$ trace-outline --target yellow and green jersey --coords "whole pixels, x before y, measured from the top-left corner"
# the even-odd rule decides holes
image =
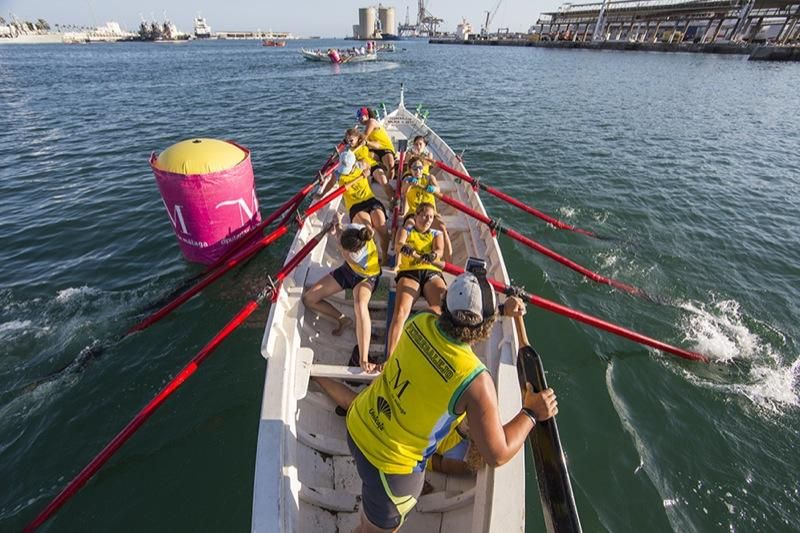
[[[406,324],[396,349],[387,362],[382,374],[356,397],[348,411],[346,422],[349,434],[372,465],[386,474],[405,474],[422,470],[427,460],[436,450],[440,442],[452,432],[464,415],[455,412],[455,407],[464,391],[485,368],[469,346],[455,341],[439,329],[437,315],[423,311],[410,319]]]
[[[437,230],[429,229],[425,232],[418,231],[415,227],[403,227],[399,230],[406,233],[406,244],[421,255],[434,251],[434,244],[435,238],[442,233]],[[413,257],[404,254],[400,254],[400,261],[398,267],[398,271],[416,270],[431,270],[440,271],[441,269],[436,266]]]

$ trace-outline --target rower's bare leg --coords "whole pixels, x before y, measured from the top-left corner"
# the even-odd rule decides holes
[[[435,312],[441,314],[441,307],[442,299],[446,291],[446,285],[443,279],[437,276],[428,281],[423,288],[423,294],[430,308]]]
[[[356,335],[359,349],[360,365],[365,371],[374,371],[374,365],[370,365],[368,358],[371,336],[371,318],[369,312],[368,306],[372,293],[372,285],[367,281],[362,281],[354,287],[353,291],[356,329]]]
[[[324,299],[343,290],[336,280],[329,273],[311,287],[305,290],[302,297],[304,305],[321,315],[332,319],[336,321],[338,325],[331,333],[335,336],[339,336],[345,328],[352,324],[352,320],[341,312],[331,304]]]
[[[401,336],[404,324],[409,315],[414,302],[419,295],[419,282],[405,277],[397,281],[395,306],[388,336],[387,353],[390,358]]]
[[[379,209],[374,209],[369,215],[369,223],[375,230],[378,235],[379,239],[381,259],[381,264],[385,264],[388,256],[389,239],[389,233],[387,225],[386,217],[383,211]]]
[[[311,379],[316,382],[333,401],[341,408],[347,410],[352,402],[358,394],[343,383],[330,378],[318,377],[312,377]]]
[[[394,154],[390,153],[385,153],[381,159],[383,166],[388,169],[387,176],[387,181],[393,181],[395,174],[395,161]]]
[[[391,202],[395,192],[391,186],[389,182],[390,181],[385,171],[380,168],[376,168],[373,173],[373,177],[375,181],[381,185],[387,197],[387,201]]]

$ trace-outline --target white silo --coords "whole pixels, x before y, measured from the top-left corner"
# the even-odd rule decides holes
[[[381,6],[379,9],[379,18],[383,34],[393,35],[397,35],[397,26],[394,7],[385,7]]]
[[[359,8],[359,38],[364,39],[370,39],[374,37],[374,33],[376,22],[376,9],[373,7]]]

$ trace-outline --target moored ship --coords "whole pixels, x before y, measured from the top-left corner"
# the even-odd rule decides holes
[[[209,39],[214,38],[210,27],[207,23],[206,19],[199,15],[194,19],[194,37],[197,39]]]

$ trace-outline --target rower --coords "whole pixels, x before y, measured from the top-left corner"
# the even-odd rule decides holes
[[[349,216],[350,222],[370,226],[374,229],[380,238],[381,258],[385,261],[389,244],[389,239],[385,207],[375,196],[371,188],[363,167],[358,164],[356,156],[350,148],[345,148],[339,156],[340,163],[334,172],[337,177],[336,184],[348,186],[343,195],[344,203]],[[333,180],[329,180],[321,191],[316,194],[318,198],[324,196],[333,187]]]
[[[414,303],[420,295],[424,296],[430,308],[439,311],[441,304],[441,299],[446,290],[446,285],[440,268],[432,263],[433,261],[440,260],[444,249],[444,238],[441,232],[430,228],[435,215],[435,207],[429,203],[420,203],[415,214],[397,233],[395,248],[400,259],[396,279],[396,298],[392,321],[388,332],[387,353],[390,357],[399,340],[402,329]]]
[[[377,113],[372,109],[366,107],[362,107],[357,110],[357,120],[366,128],[364,132],[367,146],[374,155],[374,157],[382,163],[384,172],[374,174],[374,179],[383,185],[388,187],[388,183],[394,179],[394,171],[396,151],[390,137],[384,128],[377,119]],[[390,200],[393,196],[389,194]],[[391,187],[387,190],[391,191]]]
[[[302,297],[303,303],[309,308],[324,316],[337,320],[338,326],[331,332],[335,336],[341,335],[344,329],[352,324],[352,320],[324,299],[345,289],[352,289],[353,295],[358,355],[358,363],[364,371],[370,373],[378,370],[377,365],[368,361],[368,355],[371,337],[371,319],[368,307],[370,299],[380,281],[381,269],[377,248],[373,240],[374,232],[371,227],[358,224],[341,225],[341,214],[332,229],[333,235],[339,234],[338,247],[344,261],[339,267],[324,276],[312,286],[305,290]]]
[[[401,190],[401,199],[404,203],[403,218],[404,224],[413,217],[419,205],[426,202],[433,206],[435,215],[432,228],[443,233],[444,245],[442,260],[450,262],[452,254],[452,244],[445,224],[436,207],[436,194],[441,192],[437,179],[432,175],[425,173],[425,160],[418,155],[410,157],[410,175],[404,178]]]

